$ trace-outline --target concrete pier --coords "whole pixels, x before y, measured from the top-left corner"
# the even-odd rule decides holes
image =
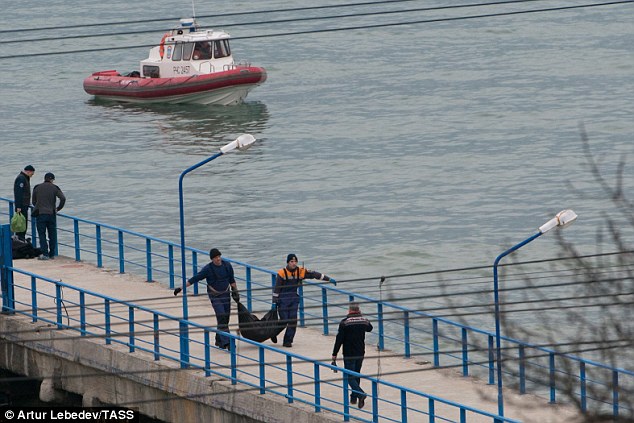
[[[82,395],[84,406],[109,404],[135,408],[145,415],[167,421],[260,422],[341,422],[343,417],[324,410],[317,414],[312,407],[297,401],[291,404],[282,395],[260,394],[258,390],[245,384],[232,385],[229,380],[215,376],[206,377],[201,370],[182,370],[176,362],[165,360],[154,361],[153,355],[143,351],[129,352],[125,346],[118,344],[106,345],[103,339],[87,337],[83,338],[75,331],[56,329],[55,325],[40,323],[19,315],[0,315],[0,337],[6,342],[0,342],[0,366],[18,374],[45,378],[41,388],[41,397],[51,399],[65,391]],[[118,273],[62,257],[51,261],[17,260],[13,266],[56,280],[177,316],[182,315],[182,298],[173,296],[171,290],[156,283],[148,283],[138,276]],[[484,381],[462,377],[457,370],[439,369],[385,352],[378,354],[375,347],[368,345],[363,370],[365,374],[378,375],[385,380],[493,413],[497,412],[497,389]],[[508,390],[505,394],[505,416],[526,422],[555,423],[581,421],[576,409],[548,402],[533,395],[520,395]],[[334,338],[309,328],[299,328],[291,352],[329,363]],[[215,327],[215,319],[206,294],[189,298],[189,320]],[[257,357],[258,348],[241,345],[239,366],[254,366],[249,356]],[[351,409],[352,415],[371,420],[372,403],[368,403],[364,410]],[[213,347],[214,358],[229,365],[230,353]],[[16,273],[15,285],[30,286],[30,278]],[[279,375],[267,373],[267,377],[285,385],[285,376],[281,371]],[[48,302],[40,300],[38,308],[52,308],[56,306],[51,297]],[[341,374],[321,374],[324,380],[341,379]],[[231,323],[232,333],[237,327],[237,318],[234,310]],[[399,407],[394,407],[393,421],[400,421]],[[470,415],[467,422],[491,421]],[[397,394],[383,391],[378,394],[387,397]],[[97,317],[90,317],[95,325],[102,324]],[[178,343],[174,341],[173,349],[178,351]],[[301,366],[295,365],[294,370],[301,371]],[[15,308],[26,308],[18,303]]]

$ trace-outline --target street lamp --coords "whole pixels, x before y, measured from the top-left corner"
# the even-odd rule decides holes
[[[181,259],[182,265],[182,290],[183,312],[183,319],[188,320],[188,314],[187,297],[186,286],[187,282],[186,271],[185,235],[184,224],[184,210],[183,187],[183,179],[185,175],[203,165],[225,154],[235,150],[246,150],[257,140],[250,134],[243,134],[235,140],[220,148],[220,151],[212,156],[192,166],[182,172],[179,179],[179,200],[180,222]]]
[[[498,414],[504,417],[503,393],[502,370],[501,341],[500,314],[498,286],[498,264],[502,258],[515,251],[547,232],[556,227],[566,227],[573,223],[577,217],[576,213],[571,210],[563,210],[539,228],[537,233],[499,255],[495,260],[493,267],[494,283],[495,318],[496,340],[497,373],[498,397]]]

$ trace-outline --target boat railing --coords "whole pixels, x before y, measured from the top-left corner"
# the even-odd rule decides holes
[[[199,69],[198,67],[199,72],[203,73],[204,74],[211,73],[215,73],[215,67],[212,63],[211,61],[204,61],[199,63]]]
[[[251,63],[247,61],[237,61],[239,62],[235,62],[229,66],[231,66],[231,68],[227,70],[229,70],[245,67],[251,67]]]

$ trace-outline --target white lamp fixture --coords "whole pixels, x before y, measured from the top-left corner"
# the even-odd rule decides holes
[[[560,212],[553,218],[547,222],[543,225],[539,227],[539,232],[543,234],[554,228],[558,226],[564,228],[568,226],[574,222],[577,218],[577,214],[573,211],[569,209],[567,209]]]
[[[225,154],[232,151],[236,149],[243,151],[249,148],[256,140],[251,134],[243,134],[235,140],[220,148],[221,154]]]

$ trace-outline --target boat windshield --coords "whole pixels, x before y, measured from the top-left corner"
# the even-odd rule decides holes
[[[182,56],[175,49],[173,60],[185,60],[189,60],[191,55],[191,60],[210,60],[212,57],[212,50],[214,58],[223,58],[231,55],[229,40],[225,40],[207,41],[191,43],[183,43]],[[193,48],[193,56],[192,53],[192,46]]]
[[[171,59],[174,61],[186,60],[190,60],[194,44],[192,43],[187,43],[177,42],[174,47],[174,50]],[[169,56],[169,49],[168,51],[168,58]]]
[[[212,42],[208,41],[201,42],[195,42],[194,47],[192,59],[195,60],[210,60],[212,57]]]
[[[214,41],[214,57],[217,58],[221,58],[226,57],[231,55],[229,44],[229,40],[225,39],[224,40],[220,40]]]

